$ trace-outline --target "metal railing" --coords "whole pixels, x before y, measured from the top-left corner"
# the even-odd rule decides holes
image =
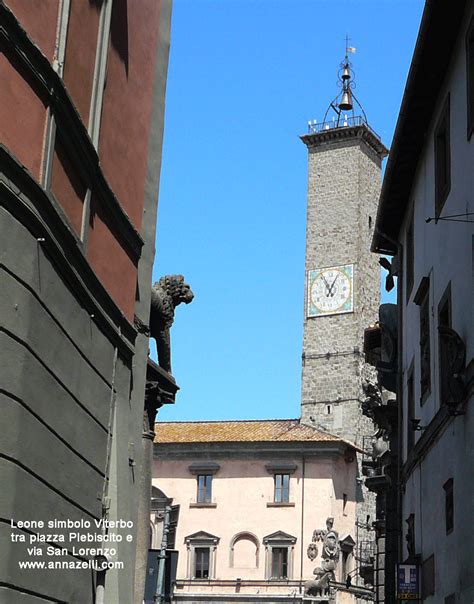
[[[340,128],[358,126],[365,125],[376,138],[380,140],[380,136],[370,127],[366,119],[362,116],[347,116],[343,114],[337,119],[333,119],[332,121],[316,122],[316,120],[308,122],[308,133],[312,134]]]

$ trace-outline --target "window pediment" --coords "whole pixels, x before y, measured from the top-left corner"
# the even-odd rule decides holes
[[[195,462],[189,465],[188,468],[190,473],[196,475],[212,475],[218,472],[220,468],[220,465],[214,462],[202,461],[204,462]]]
[[[278,543],[291,544],[296,544],[297,538],[282,531],[278,531],[264,537],[262,541],[265,545],[274,545]]]
[[[184,540],[187,545],[191,543],[195,545],[199,543],[210,545],[216,545],[220,542],[220,538],[204,531],[199,531],[193,534],[186,536]]]
[[[339,540],[339,545],[342,551],[346,551],[348,552],[352,551],[356,544],[356,543],[350,534],[348,534],[343,538]]]
[[[265,467],[269,474],[291,474],[295,472],[297,468],[297,464],[293,462],[277,461],[273,461],[275,462],[270,462],[265,465]]]

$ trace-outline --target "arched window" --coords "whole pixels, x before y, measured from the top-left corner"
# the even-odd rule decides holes
[[[259,564],[259,543],[258,539],[254,534],[247,532],[242,532],[237,534],[232,538],[230,546],[230,555],[229,566],[232,568],[258,568]]]

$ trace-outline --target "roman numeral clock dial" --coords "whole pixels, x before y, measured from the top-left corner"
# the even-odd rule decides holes
[[[333,267],[316,269],[308,271],[308,317],[322,316],[325,315],[347,313],[353,311],[353,264]]]

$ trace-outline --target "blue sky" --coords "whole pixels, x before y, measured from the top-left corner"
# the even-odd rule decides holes
[[[174,0],[157,236],[154,281],[164,274],[183,273],[196,294],[192,305],[178,307],[172,333],[172,369],[180,388],[176,404],[160,410],[160,421],[299,417],[300,407],[307,165],[306,148],[297,136],[306,133],[308,119],[321,121],[329,103],[337,93],[337,71],[344,54],[346,32],[357,51],[352,57],[358,96],[372,127],[390,146],[424,4],[423,0]]]

